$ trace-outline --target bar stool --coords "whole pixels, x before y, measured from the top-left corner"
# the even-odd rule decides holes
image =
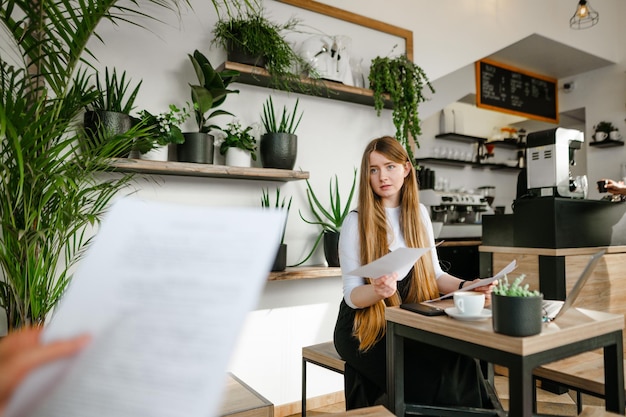
[[[332,341],[304,347],[302,349],[302,417],[306,417],[306,375],[307,363],[311,363],[337,373],[344,374],[345,364],[337,352]]]

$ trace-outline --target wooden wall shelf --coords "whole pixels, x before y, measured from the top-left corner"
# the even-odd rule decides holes
[[[208,164],[190,163],[167,161],[156,161],[125,158],[116,158],[111,160],[111,165],[114,170],[122,172],[131,172],[145,174],[154,174],[188,176],[222,178],[257,180],[284,181],[303,180],[309,178],[309,172],[305,171],[299,171],[278,169],[228,166]]]
[[[616,140],[606,139],[601,141],[591,142],[590,141],[589,146],[601,148],[614,147],[624,146],[624,142],[622,141]]]
[[[440,139],[444,139],[457,141],[464,142],[474,142],[483,143],[487,141],[486,138],[471,136],[462,134],[454,133],[442,133],[435,136],[435,138]]]
[[[522,168],[515,166],[510,166],[505,164],[491,163],[476,163],[478,162],[460,160],[439,158],[419,158],[415,160],[421,165],[422,164],[431,165],[429,164],[438,165],[459,166],[461,167],[466,166],[470,166],[473,168],[480,168],[494,170],[516,170],[518,171]]]
[[[294,82],[288,84],[288,88],[296,92],[308,95],[371,106],[373,108],[374,104],[373,91],[368,89],[346,85],[341,83],[323,80],[315,80],[308,78],[301,78],[299,82]],[[263,68],[253,66],[229,61],[227,61],[217,68],[218,72],[225,69],[239,71],[240,75],[235,82],[263,87],[271,87],[269,73]],[[393,106],[391,100],[385,100],[384,108],[391,109]]]
[[[524,149],[526,144],[521,143],[514,139],[507,139],[492,141],[487,142],[487,138],[482,137],[478,137],[455,133],[443,133],[435,136],[438,139],[444,139],[457,141],[464,142],[470,142],[487,143],[492,144],[497,147],[503,147],[519,149]]]
[[[277,272],[271,272],[268,280],[271,281],[295,280],[302,279],[309,279],[333,277],[341,277],[341,267],[311,266],[302,266],[300,267],[287,267],[285,271]]]

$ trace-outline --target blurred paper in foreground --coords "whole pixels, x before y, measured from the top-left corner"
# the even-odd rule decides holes
[[[274,260],[284,222],[284,214],[278,211],[247,208],[208,208],[124,199],[112,206],[44,334],[44,340],[49,341],[88,332],[93,335],[92,343],[77,357],[52,364],[31,375],[19,389],[7,411],[7,417],[36,416],[56,417],[89,416],[105,417],[160,416],[210,417],[218,413],[227,365],[247,313],[255,307]]]

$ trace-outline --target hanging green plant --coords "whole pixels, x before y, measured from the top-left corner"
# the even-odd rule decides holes
[[[435,91],[423,69],[411,62],[404,54],[396,58],[384,57],[377,57],[372,60],[369,77],[370,87],[373,91],[375,108],[379,117],[384,104],[387,93],[393,104],[392,116],[394,125],[396,129],[396,138],[406,149],[411,161],[415,163],[414,155],[409,141],[410,137],[419,149],[418,137],[421,133],[420,122],[418,111],[419,103],[426,101],[422,91],[426,85],[434,93]]]
[[[234,50],[239,50],[249,56],[260,66],[265,67],[269,74],[272,86],[291,91],[291,83],[300,81],[300,73],[294,73],[294,69],[300,70],[308,67],[306,61],[295,52],[284,38],[283,33],[295,31],[300,23],[299,19],[293,17],[283,23],[275,23],[264,16],[262,9],[254,10],[246,9],[217,22],[212,32],[213,36],[212,44],[223,48],[230,52]],[[306,90],[306,85],[299,88]]]

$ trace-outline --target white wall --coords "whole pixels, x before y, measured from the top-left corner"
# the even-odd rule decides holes
[[[442,0],[427,3],[410,0],[388,0],[383,8],[377,0],[326,0],[329,4],[413,30],[415,39],[414,58],[436,84],[437,92],[431,101],[422,106],[421,113],[424,120],[421,155],[435,147],[434,135],[438,133],[438,111],[474,89],[474,76],[454,72],[471,66],[473,62],[533,33],[539,34],[614,61],[620,65],[578,76],[576,91],[560,97],[561,110],[586,107],[588,124],[586,133],[589,138],[591,125],[600,120],[613,120],[624,133],[625,61],[623,18],[626,14],[626,3],[620,0],[595,0],[593,5],[601,14],[600,25],[584,31],[571,31],[567,24],[576,2],[532,0],[523,2],[507,0]],[[231,364],[233,372],[277,405],[300,401],[300,348],[305,345],[330,340],[341,294],[340,278],[268,283],[256,310],[250,314]],[[106,45],[95,42],[91,46],[101,65],[125,69],[135,79],[144,79],[137,106],[156,112],[164,111],[170,103],[182,104],[190,99],[187,83],[196,81],[186,54],[197,48],[209,56],[214,65],[219,64],[225,55],[221,51],[210,50],[211,29],[216,18],[210,3],[193,0],[194,11],[185,11],[180,21],[163,14],[170,26],[149,23],[155,34],[124,25],[117,27],[103,26],[101,33]],[[305,114],[298,132],[299,136],[297,167],[310,172],[310,183],[326,201],[329,178],[339,175],[341,190],[346,191],[365,144],[374,137],[394,133],[389,110],[378,119],[371,107],[239,85],[240,95],[229,97],[224,108],[234,113],[245,123],[257,122],[263,101],[271,93],[277,105],[292,104],[298,96]],[[280,187],[284,194],[294,197],[286,238],[289,247],[288,262],[293,264],[309,249],[319,229],[300,221],[298,211],[308,213],[304,181],[283,183],[182,177],[162,177],[158,184],[143,180],[139,185],[141,197],[209,205],[258,205],[262,187]],[[437,170],[449,177],[453,186],[497,185],[496,205],[510,206],[514,193],[516,173],[465,168]],[[625,160],[623,147],[610,150],[589,149],[588,169],[591,179],[619,176],[619,163]],[[310,375],[309,396],[342,390],[342,378],[327,371],[315,370]],[[268,10],[285,10],[282,4],[266,0]],[[496,122],[490,120],[483,123],[488,134]],[[388,48],[374,43],[361,50]],[[322,256],[319,252],[311,263],[322,263]]]

